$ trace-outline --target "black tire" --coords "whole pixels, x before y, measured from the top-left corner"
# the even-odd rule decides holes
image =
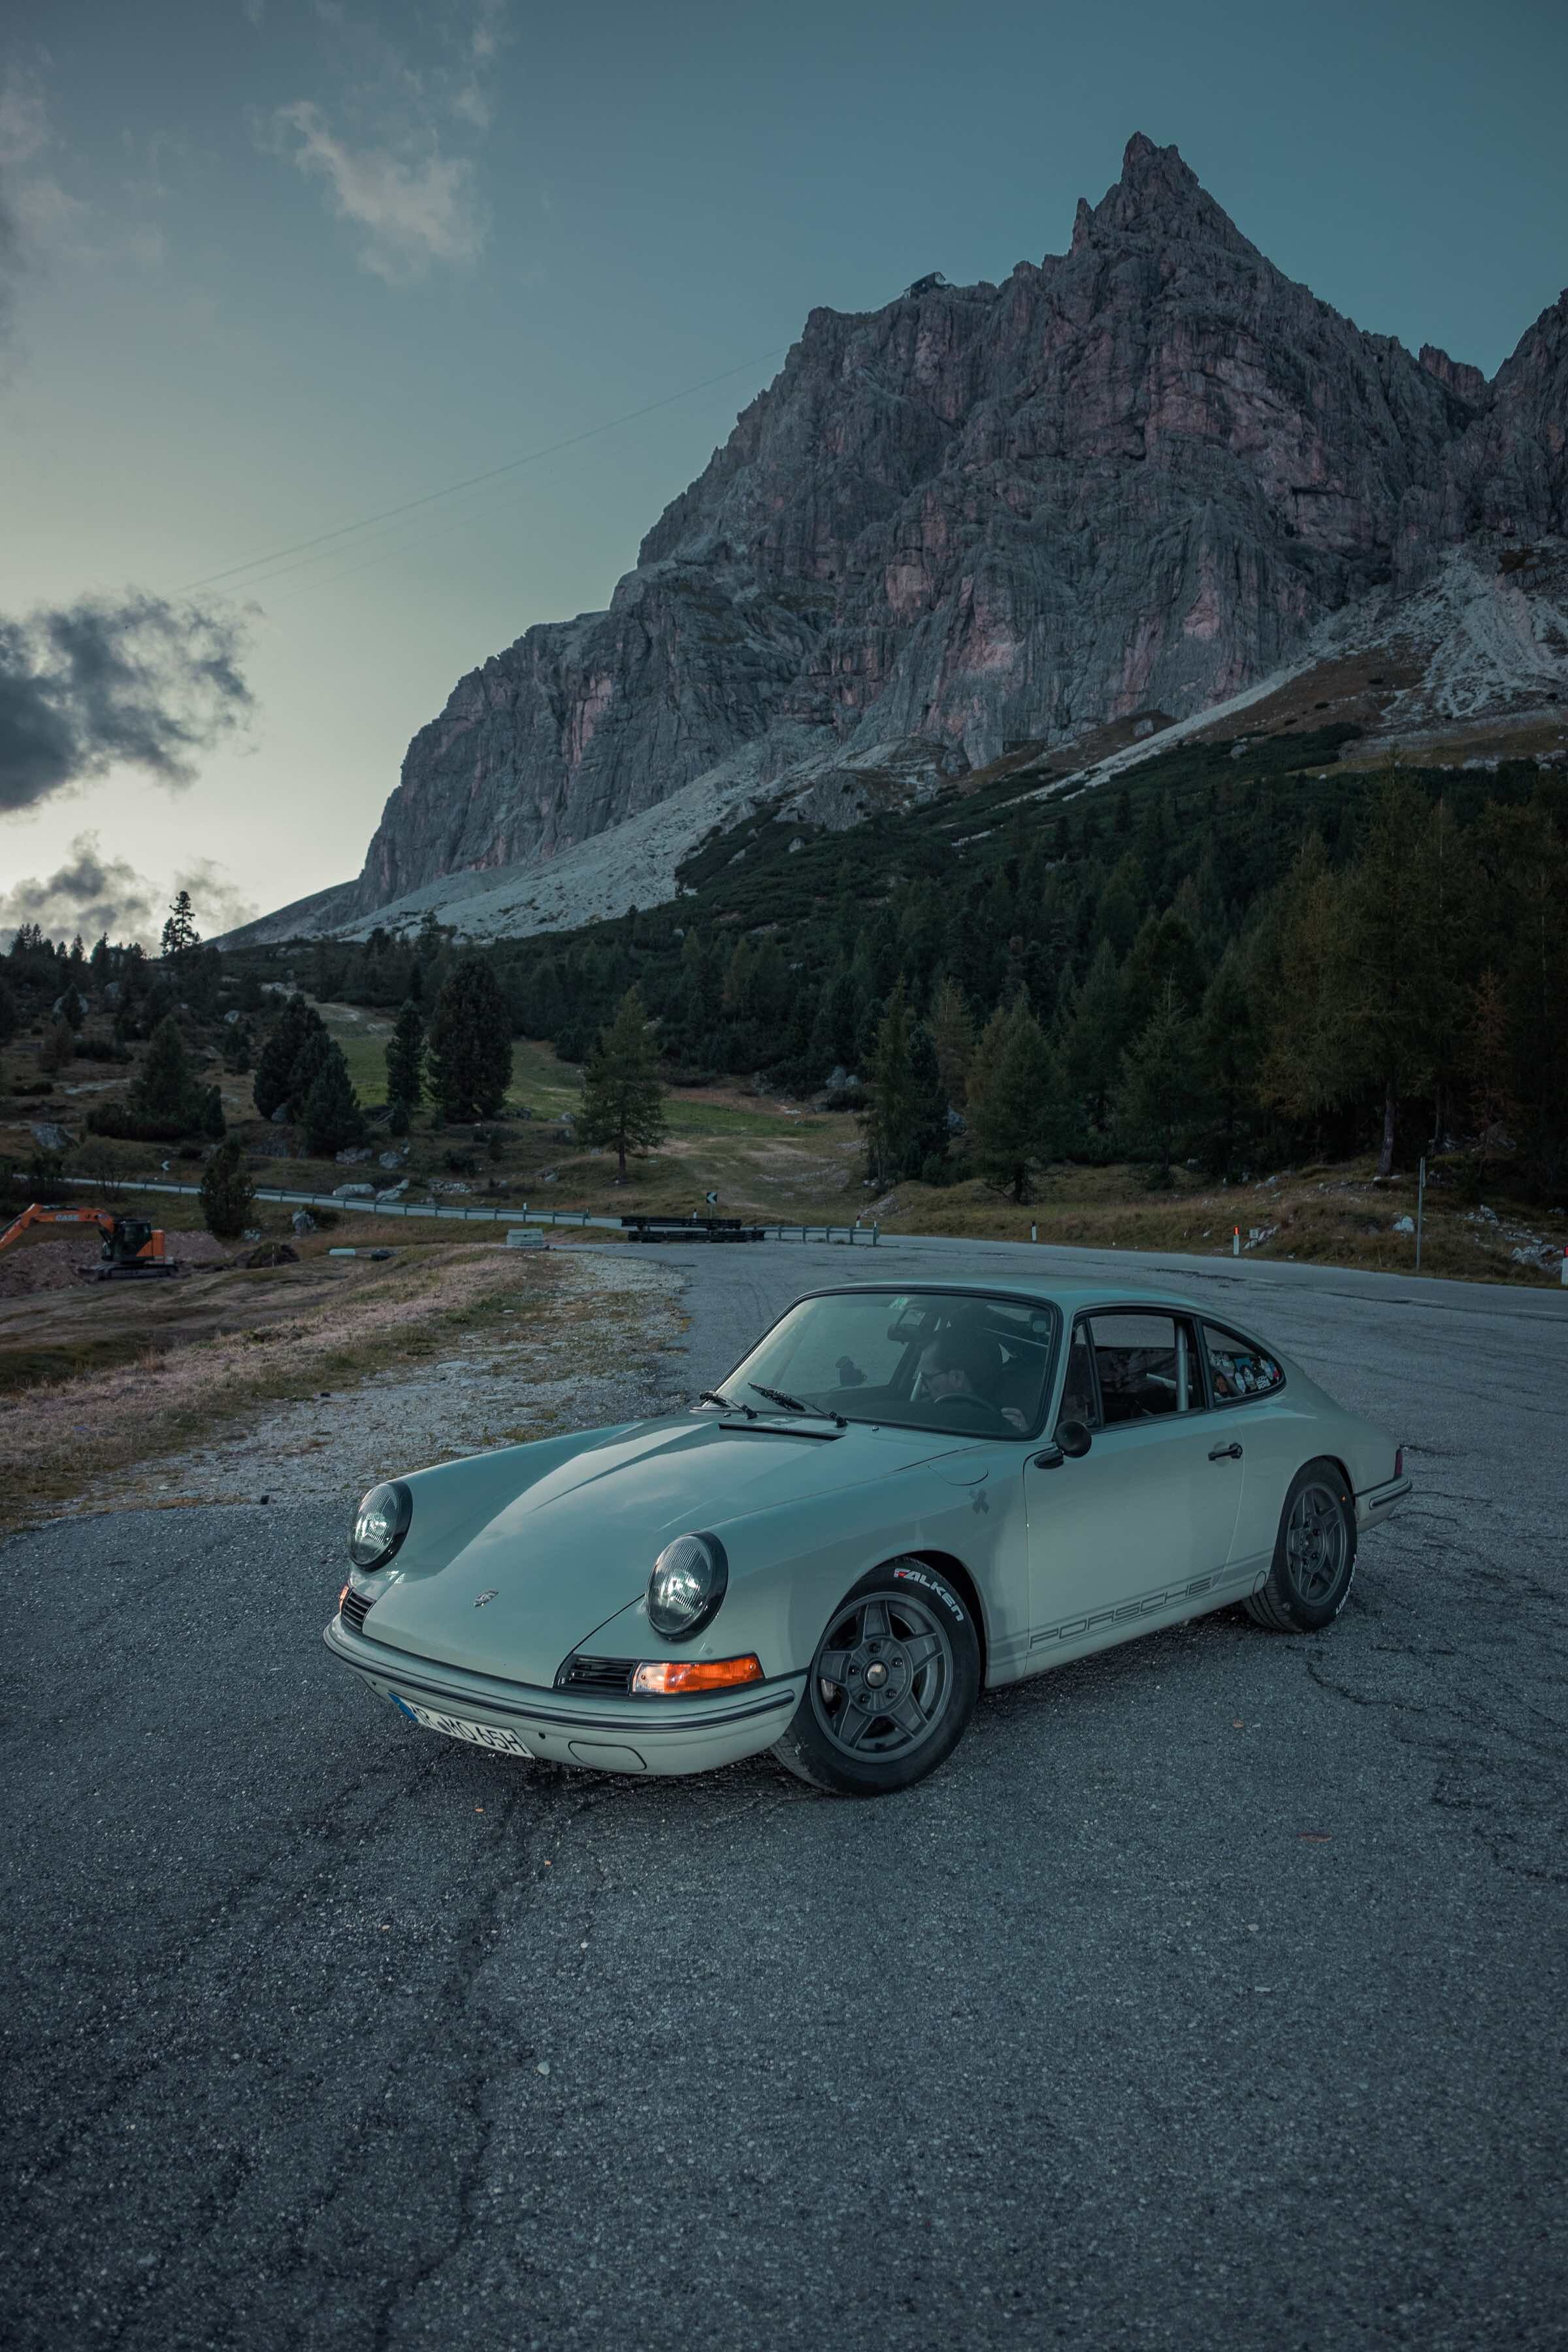
[[[1341,1612],[1351,1590],[1355,1570],[1357,1530],[1353,1498],[1340,1466],[1325,1458],[1306,1464],[1294,1478],[1285,1498],[1269,1574],[1259,1591],[1247,1600],[1246,1607],[1256,1622],[1273,1632],[1310,1633],[1331,1624]]]
[[[805,1692],[789,1726],[773,1751],[791,1772],[818,1788],[840,1795],[874,1797],[910,1787],[948,1759],[971,1718],[979,1695],[981,1654],[978,1633],[967,1600],[948,1580],[917,1558],[900,1558],[872,1571],[835,1608],[817,1646]],[[879,1708],[875,1700],[885,1694],[890,1705]]]

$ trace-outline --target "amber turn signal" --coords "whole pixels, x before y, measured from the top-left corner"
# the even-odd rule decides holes
[[[761,1663],[754,1653],[721,1660],[693,1659],[670,1662],[645,1662],[637,1666],[631,1688],[636,1695],[688,1695],[720,1690],[763,1680]]]

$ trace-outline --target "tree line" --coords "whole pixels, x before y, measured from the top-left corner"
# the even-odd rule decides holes
[[[793,917],[744,929],[726,921],[719,890],[561,936],[464,950],[430,920],[416,940],[331,943],[337,990],[351,999],[410,969],[430,976],[455,961],[489,967],[513,1033],[552,1039],[565,1059],[586,1060],[631,986],[652,1022],[667,1078],[740,1074],[813,1095],[837,1076],[833,1099],[867,1108],[871,1172],[886,1181],[984,1173],[1020,1197],[1043,1162],[1134,1158],[1161,1176],[1184,1159],[1222,1174],[1266,1160],[1376,1150],[1382,1168],[1459,1140],[1480,1165],[1505,1155],[1522,1188],[1558,1198],[1568,1181],[1568,1079],[1554,1032],[1568,994],[1568,798],[1562,778],[1527,766],[1463,780],[1390,766],[1380,774],[1211,782],[1180,805],[1158,787],[1088,796],[1075,813],[1032,804],[993,838],[978,872],[957,868],[948,845],[911,855],[912,827],[870,824],[834,844],[842,874],[833,898]]]

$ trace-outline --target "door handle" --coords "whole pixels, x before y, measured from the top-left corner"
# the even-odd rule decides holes
[[[1210,1450],[1208,1457],[1211,1462],[1227,1459],[1242,1459],[1243,1449],[1239,1443],[1233,1442],[1229,1444],[1217,1446]]]

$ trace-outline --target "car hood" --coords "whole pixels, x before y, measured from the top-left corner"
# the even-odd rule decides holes
[[[943,1454],[972,1448],[973,1441],[935,1433],[855,1426],[831,1436],[775,1423],[741,1425],[684,1415],[611,1433],[588,1444],[505,1501],[477,1530],[469,1525],[447,1557],[420,1558],[419,1477],[411,1480],[416,1500],[406,1563],[372,1611],[364,1631],[378,1642],[479,1672],[548,1683],[567,1655],[642,1593],[658,1552],[679,1532],[722,1528],[734,1520],[791,1503],[805,1504]],[[467,1465],[455,1463],[432,1475],[460,1480]]]

